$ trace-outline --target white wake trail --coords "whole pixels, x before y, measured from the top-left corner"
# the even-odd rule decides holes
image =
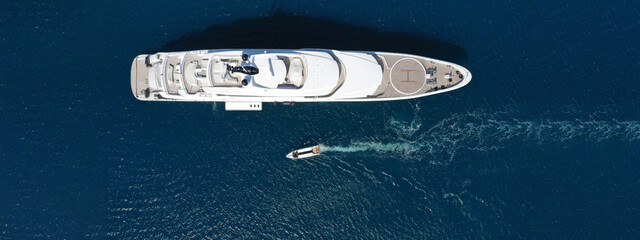
[[[406,157],[430,155],[436,157],[448,156],[449,159],[458,151],[463,149],[475,151],[492,151],[511,146],[516,141],[533,143],[538,145],[553,144],[572,144],[573,140],[590,142],[619,141],[630,143],[640,142],[640,121],[609,119],[601,120],[575,118],[571,120],[563,119],[527,119],[513,111],[490,112],[483,110],[462,114],[455,114],[430,125],[425,129],[417,110],[412,121],[401,121],[391,118],[385,126],[389,131],[390,136],[376,136],[376,139],[389,139],[377,141],[353,141],[348,144],[336,145],[321,145],[321,152],[338,152],[342,153],[373,152],[378,153],[382,156],[401,155]]]
[[[414,143],[406,142],[386,143],[374,142],[352,142],[351,144],[343,146],[334,146],[320,145],[321,152],[341,152],[345,153],[362,152],[368,151],[385,152],[399,152],[403,153],[408,154],[419,151],[422,146],[418,144]]]

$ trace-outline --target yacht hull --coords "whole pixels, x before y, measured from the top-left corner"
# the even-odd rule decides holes
[[[315,146],[300,149],[293,151],[286,155],[287,158],[292,159],[301,159],[305,158],[314,157],[320,155],[320,151],[319,144]]]
[[[284,50],[240,49],[180,52],[148,54],[138,55],[131,64],[131,87],[133,95],[138,99],[144,101],[224,102],[234,102],[238,109],[231,108],[226,110],[256,110],[250,106],[258,102],[292,103],[297,102],[358,102],[404,100],[447,92],[463,87],[471,81],[471,73],[463,67],[456,64],[430,58],[407,54],[379,52],[345,51],[318,49]],[[258,66],[259,73],[252,75],[226,71],[224,66]],[[246,61],[239,58],[251,55]]]

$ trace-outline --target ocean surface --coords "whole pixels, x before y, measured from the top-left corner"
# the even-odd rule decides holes
[[[283,1],[7,1],[0,9],[0,239],[640,239],[640,5],[633,1],[592,0],[588,1],[371,1],[355,0]],[[291,106],[265,104],[263,112],[224,112],[224,104],[147,102],[135,101],[129,86],[132,59],[140,53],[217,48],[318,48],[349,50],[373,50],[411,53],[455,62],[469,69],[474,76],[470,84],[456,91],[413,100],[364,103],[301,103]],[[323,156],[295,162],[284,157],[289,151],[320,142]]]

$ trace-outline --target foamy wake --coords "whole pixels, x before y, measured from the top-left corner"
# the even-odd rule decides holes
[[[390,143],[368,142],[353,142],[349,145],[345,146],[332,146],[320,145],[320,149],[324,152],[343,152],[348,153],[369,151],[386,152],[401,152],[407,154],[419,151],[421,146],[413,143],[405,142]]]
[[[445,153],[451,157],[459,149],[486,151],[504,148],[513,141],[530,142],[534,144],[562,144],[567,143],[571,140],[579,140],[591,142],[599,142],[616,140],[629,143],[640,142],[640,121],[623,120],[586,120],[576,118],[572,120],[536,119],[538,120],[517,118],[515,113],[506,111],[490,113],[482,110],[463,114],[455,114],[434,124],[430,128],[425,130],[421,129],[422,124],[417,112],[411,122],[404,122],[391,118],[388,122],[386,127],[397,141],[386,142],[366,141],[354,141],[349,144],[336,146],[326,145],[320,146],[323,152],[341,152],[348,153],[368,151],[386,153],[393,152],[408,156],[421,153],[417,155]]]

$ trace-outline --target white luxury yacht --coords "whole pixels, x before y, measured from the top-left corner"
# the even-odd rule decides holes
[[[345,51],[318,49],[285,50],[271,49],[223,49],[180,52],[164,52],[148,55],[139,55],[133,60],[131,72],[131,87],[134,95],[138,100],[153,101],[186,101],[225,102],[225,110],[262,110],[262,102],[278,102],[289,104],[296,102],[369,101],[383,101],[416,98],[449,91],[459,88],[469,83],[471,75],[467,69],[455,64],[439,60],[414,55],[382,52]]]

